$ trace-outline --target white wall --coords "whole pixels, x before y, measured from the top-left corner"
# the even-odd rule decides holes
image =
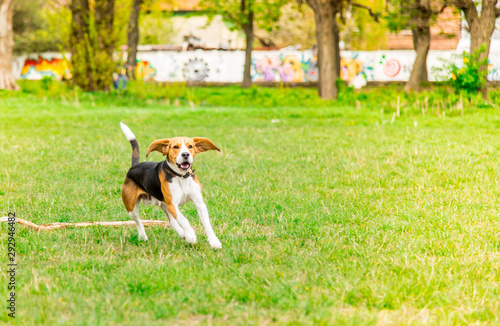
[[[196,80],[211,82],[238,82],[242,80],[244,64],[244,51],[206,51],[198,50],[184,52],[164,51],[138,52],[138,71],[147,79],[153,79],[160,82],[166,82]],[[408,81],[415,57],[415,51],[345,51],[341,52],[342,60],[342,78],[357,86],[361,86],[368,81]],[[310,49],[306,51],[254,51],[252,61],[252,80],[257,81],[317,81],[317,58]],[[25,56],[14,58],[14,73],[18,78],[33,79],[40,79],[44,75],[53,75],[59,78],[63,70],[59,59],[63,56],[58,53],[41,54],[37,66],[27,67],[24,61],[28,58],[38,58],[38,55]],[[428,58],[429,76],[432,81],[440,78],[436,68],[442,68],[444,64],[443,60],[449,60],[457,55],[457,51],[430,51]],[[489,80],[500,80],[500,52],[492,52],[489,61],[490,72],[488,76]],[[461,64],[460,60],[455,58],[456,63]]]

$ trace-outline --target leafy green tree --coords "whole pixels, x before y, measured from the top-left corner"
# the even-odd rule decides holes
[[[108,90],[112,80],[112,74],[115,68],[115,63],[113,59],[113,53],[116,48],[117,35],[113,30],[115,0],[96,0],[91,7],[88,0],[72,0],[71,6],[72,20],[70,41],[73,82],[86,91],[104,90]]]
[[[378,12],[382,12],[385,5],[383,0],[360,0],[364,6],[359,8],[355,3],[347,4],[343,19],[338,19],[340,36],[340,40],[344,42],[346,49],[361,50],[374,50],[382,48],[386,43],[385,34],[388,30],[386,26],[376,21],[372,18],[368,9]],[[256,37],[263,46],[282,47],[293,45],[301,45],[303,49],[312,48],[316,43],[316,35],[314,11],[308,6],[301,5],[295,2],[291,2],[282,8],[282,16],[277,23],[277,27],[270,32],[257,28],[255,33]]]
[[[171,22],[169,18],[170,13],[165,12],[160,9],[158,0],[131,0],[129,17],[127,29],[127,65],[131,67],[135,67],[137,60],[137,49],[140,42],[143,44],[166,44],[173,31]],[[133,72],[131,77],[136,78]],[[163,4],[167,3],[165,0]]]
[[[438,14],[442,12],[447,6],[447,2],[442,0],[433,1],[429,0],[391,0],[387,2],[387,13],[386,17],[388,26],[391,31],[397,32],[404,29],[411,29],[413,38],[414,48],[417,54],[409,79],[405,86],[405,90],[418,90],[421,82],[428,81],[427,57],[430,47],[431,36],[430,27],[436,22]]]
[[[489,57],[491,42],[491,37],[495,29],[495,21],[500,15],[499,0],[484,0],[480,1],[472,0],[450,0],[448,1],[462,11],[467,22],[471,40],[470,49],[470,53],[480,53],[479,60],[481,61]],[[484,99],[487,99],[487,92],[486,81],[481,90]],[[481,72],[487,72],[487,64],[481,64]],[[483,44],[486,50],[481,52],[480,49]],[[487,73],[484,73],[484,80],[486,80]]]
[[[315,11],[316,34],[318,49],[318,90],[320,98],[329,99],[336,99],[338,94],[337,80],[340,76],[340,51],[339,44],[340,40],[339,27],[337,18],[343,19],[345,10],[350,6],[353,6],[367,10],[372,17],[378,22],[379,15],[373,12],[369,6],[348,0],[306,0],[307,4]]]
[[[338,94],[336,82],[340,75],[340,51],[339,44],[340,38],[337,17],[344,8],[346,1],[342,0],[307,0],[308,5],[315,11],[316,31],[316,36],[318,48],[318,90],[320,98],[329,99],[336,99]]]
[[[275,23],[275,27],[270,32],[256,26],[255,37],[263,47],[284,47],[292,45],[301,45],[304,49],[312,48],[316,43],[315,39],[314,12],[307,6],[302,6],[294,2],[290,2],[281,8],[282,13],[280,19]]]
[[[170,42],[175,33],[172,19],[175,14],[171,11],[163,11],[157,6],[148,7],[148,10],[141,14],[139,20],[139,28],[140,32],[139,39],[139,44],[159,44],[164,45]]]
[[[132,67],[136,67],[137,57],[137,49],[139,41],[139,21],[140,7],[143,0],[132,0],[131,8],[130,13],[130,18],[128,23],[127,32],[127,65]],[[132,75],[134,78],[135,76],[133,73]]]
[[[363,3],[348,3],[345,11],[338,21],[341,41],[345,43],[345,49],[350,50],[376,50],[384,47],[386,43],[385,33],[388,31],[387,27],[379,23],[379,14],[374,14],[373,11],[382,12],[385,5],[383,0],[359,0]],[[376,17],[376,20],[371,18]]]
[[[71,22],[71,13],[66,6],[61,4],[56,1],[34,0],[28,1],[15,1],[13,21],[14,39],[14,53],[36,53],[48,51],[60,51],[66,48],[70,32]]]
[[[242,87],[247,87],[251,86],[251,76],[250,72],[251,66],[251,60],[254,38],[254,30],[256,25],[268,31],[272,30],[274,25],[279,19],[281,15],[281,7],[286,4],[286,0],[202,0],[200,3],[200,8],[208,13],[210,17],[217,15],[221,15],[227,21],[231,22],[233,25],[232,29],[240,29],[245,33],[246,39],[245,58],[244,73]]]

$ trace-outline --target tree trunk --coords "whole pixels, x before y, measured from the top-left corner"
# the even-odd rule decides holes
[[[96,88],[93,73],[88,64],[93,61],[94,56],[92,43],[89,34],[89,28],[90,12],[88,0],[72,0],[71,5],[72,19],[70,41],[73,82],[86,91],[94,91]]]
[[[17,90],[18,86],[12,73],[13,47],[14,47],[13,34],[13,26],[12,22],[13,14],[13,0],[0,0],[0,89],[11,90]]]
[[[483,44],[486,46],[486,50],[480,54],[480,60],[488,59],[489,55],[491,43],[491,37],[495,28],[495,21],[499,14],[495,7],[498,1],[484,0],[482,2],[481,11],[481,15],[479,16],[476,5],[472,0],[468,0],[465,5],[458,7],[463,10],[465,18],[469,26],[471,42],[470,51],[471,54],[480,49]],[[484,99],[487,100],[487,87],[485,82],[485,86],[481,90]],[[481,65],[481,71],[487,73],[487,65]]]
[[[133,0],[132,3],[129,21],[127,31],[127,64],[129,68],[135,69],[137,62],[137,48],[139,40],[139,21],[140,7],[142,0]],[[131,78],[135,79],[135,70],[128,70],[131,71]]]
[[[340,74],[340,64],[339,37],[338,27],[336,17],[338,10],[335,2],[331,1],[307,0],[307,2],[315,12],[316,33],[318,48],[318,86],[319,96],[324,99],[337,99],[338,91],[336,81]]]
[[[339,77],[340,79],[341,69],[340,71],[341,63],[340,44],[339,46],[340,40],[340,33],[338,25],[336,18],[335,18],[333,22],[333,42],[335,58],[335,67],[336,75],[335,82]],[[334,16],[336,16],[336,13],[334,13]]]
[[[116,68],[113,56],[116,46],[116,36],[113,29],[114,13],[114,8],[115,0],[95,0],[95,21],[97,29],[97,54],[95,58],[96,68],[96,80],[97,88],[101,90],[108,90],[112,82],[112,73]]]
[[[405,90],[407,91],[411,90],[418,91],[421,82],[428,81],[427,61],[427,57],[429,52],[430,44],[430,28],[427,23],[424,27],[414,27],[413,32],[414,44],[417,55],[408,81],[405,86]]]
[[[251,74],[251,68],[252,52],[254,37],[254,24],[253,26],[254,15],[252,11],[249,11],[247,16],[248,20],[247,24],[243,24],[243,29],[245,33],[246,37],[245,57],[244,72],[243,80],[242,85],[243,88],[247,88],[252,85]]]
[[[112,81],[112,73],[116,69],[113,57],[116,41],[116,35],[113,30],[114,10],[114,4],[115,0],[95,0],[93,3],[93,16],[89,4],[89,0],[72,0],[71,4],[72,20],[70,44],[72,56],[71,58],[72,64],[73,82],[86,91],[108,90]]]

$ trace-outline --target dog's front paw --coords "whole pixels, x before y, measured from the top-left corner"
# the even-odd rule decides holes
[[[222,245],[218,238],[212,238],[214,239],[209,239],[208,241],[211,247],[215,249],[221,249],[222,247]]]
[[[184,237],[187,243],[192,244],[196,244],[197,240],[196,233],[195,235],[194,231],[185,231],[184,233]]]
[[[148,241],[148,238],[146,234],[139,234],[138,239],[141,241]]]

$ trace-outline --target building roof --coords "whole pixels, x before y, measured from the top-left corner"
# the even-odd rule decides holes
[[[200,0],[176,0],[172,1],[159,1],[158,4],[160,10],[165,11],[179,11],[184,12],[195,11],[199,10],[198,5],[200,2]]]

